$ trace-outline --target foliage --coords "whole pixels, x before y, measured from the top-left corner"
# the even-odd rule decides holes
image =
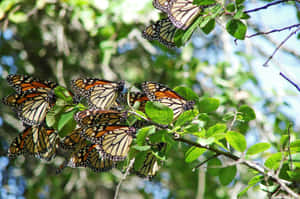
[[[129,156],[137,158],[135,168],[139,168],[151,146],[146,141],[148,137],[152,143],[164,142],[168,144],[167,150],[161,153],[153,151],[154,156],[163,162],[157,176],[149,183],[139,184],[140,179],[133,174],[127,177],[123,184],[121,195],[133,197],[141,195],[148,199],[151,194],[155,196],[155,191],[162,193],[166,187],[169,198],[195,198],[197,192],[203,191],[203,198],[231,198],[229,191],[241,186],[238,197],[253,198],[260,194],[277,194],[278,187],[283,186],[279,182],[287,182],[288,189],[296,193],[299,181],[299,129],[293,129],[293,122],[283,109],[289,106],[274,95],[270,98],[265,96],[260,83],[253,71],[252,55],[240,51],[236,54],[240,63],[236,64],[218,59],[218,54],[223,56],[224,52],[215,53],[215,49],[221,48],[219,35],[228,33],[234,39],[246,39],[249,27],[250,12],[245,12],[245,2],[240,0],[224,5],[218,2],[195,20],[187,30],[178,32],[176,39],[177,47],[187,43],[198,27],[212,38],[206,37],[207,42],[203,52],[208,54],[213,52],[214,61],[208,56],[202,59],[193,57],[196,50],[195,43],[189,43],[180,50],[166,49],[157,42],[152,45],[141,37],[141,32],[151,19],[158,20],[158,14],[154,12],[150,1],[117,0],[113,1],[87,1],[83,0],[55,1],[4,0],[0,4],[0,18],[2,26],[0,45],[2,98],[12,92],[4,79],[9,73],[28,74],[44,79],[56,80],[60,86],[55,89],[55,93],[58,98],[57,103],[47,115],[46,124],[58,130],[60,137],[68,135],[75,127],[74,114],[86,108],[83,104],[73,104],[72,98],[67,91],[70,90],[70,80],[80,76],[94,77],[113,80],[126,80],[129,85],[138,87],[142,81],[153,81],[166,84],[186,99],[196,101],[195,109],[184,112],[173,122],[173,113],[169,108],[153,103],[146,103],[145,114],[133,109],[135,113],[134,121],[149,117],[153,122],[168,126],[164,129],[154,124],[139,129]],[[59,153],[55,160],[47,164],[36,159],[22,158],[9,162],[2,172],[12,169],[20,171],[26,180],[25,192],[20,194],[28,198],[36,198],[42,195],[47,198],[86,197],[97,197],[112,198],[121,174],[116,168],[112,172],[94,173],[85,169],[66,169],[61,175],[55,175],[55,171],[64,159]],[[8,108],[1,103],[1,116],[4,122],[0,130],[3,140],[11,141],[21,131],[22,125]],[[123,171],[127,169],[130,160],[126,160],[117,168]],[[216,1],[194,1],[200,5],[210,5]],[[221,32],[216,22],[220,20],[227,32]],[[8,144],[1,141],[1,146],[6,152]],[[257,103],[262,103],[264,108],[257,108]],[[255,142],[248,140],[249,136],[255,137]],[[206,185],[201,188],[198,184],[204,181]],[[252,165],[260,161],[257,167]],[[149,192],[151,186],[156,188]],[[281,191],[280,194],[291,194]]]

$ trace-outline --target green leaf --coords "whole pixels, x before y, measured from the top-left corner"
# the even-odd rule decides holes
[[[151,147],[148,145],[141,146],[137,145],[135,145],[131,147],[139,151],[146,151],[150,149]]]
[[[247,122],[255,119],[256,117],[256,115],[253,109],[250,107],[246,105],[242,105],[238,110],[239,114],[240,115],[244,118],[242,119]]]
[[[61,86],[57,86],[54,90],[55,95],[59,98],[64,100],[66,102],[70,104],[74,103],[73,102],[73,99],[69,91],[65,88]]]
[[[253,177],[248,181],[248,185],[254,185],[264,180],[264,176],[260,175],[258,175]]]
[[[226,139],[231,146],[236,150],[240,152],[242,152],[246,150],[247,145],[245,137],[241,134],[237,132],[233,131],[230,131],[226,133]]]
[[[60,118],[58,122],[58,131],[61,131],[64,126],[72,120],[74,120],[73,117],[75,113],[76,111],[77,113],[77,109],[74,109],[68,112],[63,113]]]
[[[208,170],[209,175],[214,176],[219,176],[219,174],[221,170],[221,168],[217,168],[217,167],[222,165],[221,161],[217,158],[214,158],[214,159],[208,161],[207,172]]]
[[[153,121],[160,124],[168,124],[172,122],[173,120],[173,111],[168,107],[160,103],[156,102],[149,102],[151,101],[147,102],[145,107],[145,111],[149,118]]]
[[[186,123],[192,121],[197,115],[197,111],[192,110],[188,110],[188,111],[183,112],[178,118],[175,124],[175,126],[181,126]]]
[[[252,155],[263,152],[264,151],[270,148],[271,146],[271,144],[267,143],[258,143],[254,145],[249,148],[246,154],[248,155]]]
[[[190,88],[181,86],[177,86],[179,87],[174,87],[176,88],[172,89],[185,99],[188,100],[195,100],[195,101],[199,100],[199,98],[197,94]]]
[[[199,16],[187,30],[186,30],[181,38],[181,43],[184,44],[189,40],[191,36],[194,31],[198,26],[204,19],[202,16]]]
[[[223,133],[226,131],[227,127],[225,124],[223,124],[219,123],[209,128],[206,133],[206,137],[208,137],[213,136],[218,134]]]
[[[148,154],[144,152],[140,152],[138,153],[136,154],[138,155],[135,155],[134,167],[135,171],[137,171],[142,167],[147,155]]]
[[[236,0],[235,3],[236,1],[236,5],[240,5],[244,3],[245,0]]]
[[[214,98],[206,98],[208,97],[200,99],[198,106],[198,109],[200,113],[207,113],[215,111],[219,107],[220,103],[218,99]]]
[[[300,152],[300,140],[296,140],[290,143],[290,151],[292,152],[296,152],[294,153]]]
[[[230,34],[237,39],[243,40],[245,37],[247,29],[247,26],[241,21],[237,19],[231,19],[226,25],[226,29],[228,32]]]
[[[25,13],[21,12],[14,12],[16,13],[9,14],[9,20],[15,23],[22,23],[27,21],[27,15]]]
[[[146,138],[147,136],[152,134],[155,133],[155,126],[149,126],[142,128],[138,130],[137,135],[136,141],[138,145],[142,146],[143,145],[146,143]]]
[[[208,34],[214,29],[215,25],[215,19],[213,19],[209,20],[209,22],[202,28],[201,28],[204,33],[207,34]]]
[[[249,189],[250,188],[253,186],[251,185],[246,187],[241,191],[239,192],[237,196],[238,198],[244,195]]]
[[[237,171],[237,170],[236,166],[231,166],[224,168],[220,169],[219,176],[220,181],[222,185],[227,185],[235,178]]]
[[[201,6],[205,6],[214,4],[215,3],[217,2],[214,0],[194,0],[193,3],[194,4]]]
[[[229,12],[234,12],[236,7],[234,3],[230,3],[226,5],[226,10]]]
[[[283,156],[281,152],[277,152],[279,153],[272,154],[265,162],[264,165],[269,168],[275,170],[279,167],[280,163],[280,160],[281,162]]]
[[[188,163],[195,161],[196,159],[206,151],[206,149],[200,148],[194,146],[190,148],[185,154],[185,161]]]

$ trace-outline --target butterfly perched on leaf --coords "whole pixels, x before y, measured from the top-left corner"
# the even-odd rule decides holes
[[[105,156],[105,158],[108,158],[114,161],[120,161],[125,159],[126,158],[131,145],[132,141],[135,136],[136,129],[134,127],[122,126],[95,126],[93,127],[88,127],[84,128],[82,132],[82,136],[93,143],[96,143],[100,145],[100,149],[103,153]]]
[[[86,109],[88,110],[81,111],[77,113],[74,117],[78,125],[82,127],[100,125],[104,126],[111,125],[121,125],[125,120],[126,116],[126,112],[122,112],[114,110],[110,110],[90,109]]]
[[[54,89],[58,84],[48,81],[42,81],[28,76],[18,75],[8,75],[7,80],[12,87],[15,88],[18,93],[15,93],[3,98],[3,103],[13,108],[13,109],[17,114],[19,118],[27,125],[38,125],[44,121],[46,114],[56,102],[56,97],[54,93]]]
[[[174,120],[177,119],[180,114],[187,110],[193,109],[193,107],[195,103],[194,101],[187,100],[171,89],[162,84],[153,82],[143,82],[142,87],[147,96],[151,101],[155,101],[159,102],[164,105],[168,106],[169,108],[173,110],[173,111],[174,117],[173,115]]]
[[[47,129],[46,127],[42,126],[31,126],[33,127],[28,127],[14,139],[9,148],[8,155],[10,158],[14,158],[19,155],[24,154],[32,155],[38,158],[43,159],[48,161],[52,159],[56,154],[56,145],[58,141],[58,136],[54,129]]]
[[[66,167],[70,167],[74,168],[81,167],[88,167],[92,169],[93,171],[98,172],[105,171],[109,170],[115,166],[115,164],[112,160],[108,159],[105,159],[100,150],[100,146],[97,144],[90,144],[83,146],[78,150],[73,153],[72,154],[57,170],[56,172],[59,173]]]
[[[115,82],[106,80],[102,80],[94,78],[88,78],[84,79],[82,78],[78,78],[80,79],[73,80],[71,81],[72,89],[74,90],[75,94],[85,98],[87,99],[89,107],[91,108],[100,109],[108,109],[113,106],[118,96],[123,92],[124,88],[124,81]]]
[[[151,41],[152,40],[157,40],[164,45],[169,48],[173,48],[176,46],[175,42],[175,38],[176,34],[179,29],[174,26],[170,19],[166,18],[158,21],[154,24],[152,24],[146,27],[144,31],[142,32],[142,36],[147,39]]]
[[[140,177],[152,179],[160,168],[159,162],[160,160],[154,155],[152,151],[148,151],[150,152],[147,152],[146,156],[143,162],[141,167],[134,172]],[[166,143],[160,143],[155,145],[154,145],[153,149],[157,152],[163,151],[166,147]],[[134,167],[135,169],[135,166]]]

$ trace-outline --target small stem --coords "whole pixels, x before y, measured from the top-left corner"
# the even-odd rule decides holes
[[[222,151],[218,149],[214,148],[210,146],[202,145],[198,143],[179,137],[181,138],[174,139],[176,140],[190,145],[193,146],[206,149],[214,152],[220,155],[223,155],[231,159],[241,163],[249,168],[253,169],[267,178],[280,185],[281,189],[289,194],[292,198],[296,198],[299,199],[300,197],[300,196],[288,187],[287,184],[290,184],[290,182],[284,180],[279,178],[280,177],[275,176],[273,172],[269,171],[268,170],[268,169],[256,163],[246,160],[243,159],[235,155],[228,152]]]
[[[296,34],[296,32],[300,30],[300,27],[299,27],[294,31],[292,32],[279,44],[271,55],[263,65],[264,66],[266,67],[267,66],[269,62],[273,57],[276,53],[287,40],[294,34]]]
[[[132,159],[131,159],[129,164],[126,170],[126,171],[120,180],[116,188],[115,195],[114,194],[114,199],[118,199],[119,191],[120,193],[120,188],[122,183],[126,178],[129,174],[129,172],[133,165],[135,160],[135,158],[134,158]]]
[[[299,22],[298,24],[296,24],[289,26],[279,29],[274,29],[270,31],[264,32],[258,32],[254,34],[247,36],[245,37],[250,38],[258,35],[262,35],[262,34],[264,35],[276,32],[280,32],[284,30],[288,30],[287,29],[289,30],[293,28],[298,27],[300,26]]]
[[[289,124],[288,129],[288,150],[289,154],[290,168],[293,172],[294,168],[293,167],[293,162],[291,153],[290,148],[290,141],[291,137],[290,136],[290,132],[291,124]]]
[[[281,76],[285,79],[290,83],[300,92],[300,87],[295,83],[291,80],[289,79],[291,78],[289,78],[281,72],[280,71],[280,76]]]

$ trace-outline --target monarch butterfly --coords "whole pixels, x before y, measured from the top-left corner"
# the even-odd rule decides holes
[[[66,150],[72,150],[76,149],[79,145],[79,147],[83,145],[85,143],[85,139],[81,136],[81,131],[84,129],[80,128],[76,128],[75,130],[71,132],[71,134],[63,138],[61,142],[59,143],[60,147],[61,147]]]
[[[100,146],[100,148],[104,155],[104,157],[110,159],[114,161],[120,161],[125,159],[130,148],[131,143],[136,131],[134,127],[122,126],[96,126],[92,127],[89,127],[85,128],[82,132],[83,137],[84,137],[88,140],[94,143],[98,143]]]
[[[155,8],[167,13],[168,12],[173,1],[174,0],[153,0],[153,2],[152,3]]]
[[[139,104],[138,110],[139,108],[139,110],[144,112],[146,102],[150,100],[149,99],[146,95],[145,93],[137,92],[130,92],[129,95],[129,100],[130,106],[134,106],[138,101]],[[127,92],[126,99],[128,94]]]
[[[25,75],[21,75],[11,74],[7,76],[7,78],[8,84],[16,90],[18,94],[32,92],[49,92],[49,91],[54,89],[57,85],[57,84],[48,80],[41,80]]]
[[[57,174],[61,173],[64,168],[68,166],[69,167],[75,168],[78,167],[87,167],[88,163],[88,162],[87,158],[88,154],[85,147],[87,143],[85,141],[84,143],[79,149],[72,153],[70,157],[62,163],[56,171]]]
[[[157,40],[164,45],[169,48],[173,48],[176,46],[175,43],[175,37],[176,33],[179,29],[175,27],[171,21],[167,18],[157,21],[156,23],[149,26],[143,31],[142,36],[147,39],[150,40]]]
[[[214,4],[204,6],[200,6],[195,4],[193,4],[193,0],[172,0],[172,2],[168,8],[169,9],[164,12],[168,13],[169,18],[176,27],[184,30],[188,28],[192,23],[200,14],[203,10],[203,9],[213,5],[216,5]]]
[[[88,104],[90,108],[107,109],[108,109],[114,104],[116,99],[123,90],[124,88],[124,81],[114,82],[106,80],[101,80],[93,78],[81,79],[80,77],[79,79],[73,80],[72,81],[71,80],[72,88],[75,92],[75,94],[87,98]]]
[[[44,121],[46,114],[55,103],[56,99],[53,89],[58,85],[49,81],[42,81],[28,76],[22,75],[9,75],[7,78],[8,83],[17,90],[18,93],[12,94],[4,98],[3,99],[3,103],[7,105],[12,107],[17,113],[18,117],[26,124],[31,126],[32,125],[39,125]]]
[[[24,154],[29,154],[41,159],[50,160],[55,156],[56,148],[56,144],[58,137],[56,132],[52,129],[47,129],[43,126],[38,127],[34,126],[32,127],[28,127],[14,139],[9,148],[8,155],[10,158],[14,158],[19,155]]]
[[[100,172],[107,171],[115,167],[115,163],[111,160],[109,159],[105,159],[101,151],[100,152],[101,147],[97,144],[93,144],[88,151],[89,151],[88,160],[88,167],[94,171],[95,172]]]
[[[139,176],[144,178],[148,178],[151,179],[155,176],[157,172],[160,168],[158,161],[159,161],[157,157],[154,155],[152,151],[149,151],[146,155],[146,157],[143,163],[141,168],[134,172]],[[156,145],[155,144],[154,149],[156,151],[163,151],[161,150],[165,149],[166,143],[160,143]]]
[[[187,110],[193,109],[195,102],[186,100],[174,91],[160,83],[149,82],[145,82],[141,85],[148,98],[152,101],[156,101],[161,103],[167,106],[173,110],[174,117],[174,120],[178,118],[179,115],[183,112]]]
[[[109,125],[119,125],[125,121],[126,113],[127,112],[123,112],[112,110],[88,109],[87,110],[81,111],[76,114],[74,118],[79,126],[91,126],[100,125],[104,126]]]
[[[88,144],[90,145],[83,146],[77,151],[72,154],[70,158],[63,163],[57,170],[56,172],[59,173],[66,167],[70,167],[74,168],[81,167],[88,167],[92,169],[92,170],[96,172],[105,171],[109,170],[115,166],[114,162],[108,159],[104,159],[102,154],[100,150],[100,146],[97,144]]]

